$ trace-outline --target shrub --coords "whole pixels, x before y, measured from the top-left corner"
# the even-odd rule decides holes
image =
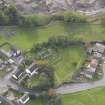
[[[86,23],[87,22],[87,18],[85,16],[78,14],[80,13],[69,12],[65,12],[64,15],[64,20],[65,22],[78,23],[76,22],[81,23]]]
[[[54,21],[58,21],[56,20],[60,21],[64,21],[64,16],[61,12],[61,14],[59,13],[57,14],[52,15],[52,20]]]
[[[1,11],[0,16],[0,22],[1,22],[0,24],[3,25],[7,25],[5,24],[10,25],[18,25],[26,27],[35,26],[41,26],[49,24],[51,21],[62,21],[68,23],[85,23],[87,22],[87,18],[86,17],[79,14],[80,13],[68,12],[62,12],[51,15],[45,15],[39,14],[41,15],[35,15],[35,14],[30,16],[26,16],[20,15],[14,6],[10,6],[8,7],[3,11]]]
[[[8,23],[8,18],[4,13],[0,12],[0,25],[7,25]]]
[[[19,15],[15,7],[13,6],[9,6],[4,12],[5,15],[8,16],[9,22],[11,24],[15,24],[16,25],[18,23]]]
[[[31,16],[20,16],[18,23],[18,25],[26,27],[29,26],[36,26],[37,25],[36,18],[37,17]]]

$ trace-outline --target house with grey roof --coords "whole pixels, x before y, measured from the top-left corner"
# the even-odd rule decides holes
[[[26,104],[30,99],[29,95],[28,94],[24,94],[18,101],[19,104]]]
[[[18,81],[22,76],[23,75],[23,71],[21,70],[18,71],[12,75],[12,78]]]
[[[104,45],[100,43],[96,43],[93,47],[88,49],[88,53],[92,54],[95,58],[101,58],[103,55],[105,51],[105,45]]]
[[[30,77],[36,74],[38,74],[38,69],[39,69],[37,65],[37,64],[32,63],[34,64],[31,65],[25,70],[26,72]]]

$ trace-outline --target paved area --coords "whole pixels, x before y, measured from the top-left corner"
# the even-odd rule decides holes
[[[11,78],[14,72],[15,73],[17,71],[17,67],[15,66],[14,65],[14,70],[7,75],[3,77],[5,78],[0,78],[0,94],[1,94],[7,91],[9,87],[11,87],[15,89],[18,87],[18,86],[10,81]]]
[[[2,101],[3,105],[15,105],[10,101],[5,98],[6,97],[1,96],[0,97],[0,101]]]

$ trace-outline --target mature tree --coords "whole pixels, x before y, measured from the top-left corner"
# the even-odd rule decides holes
[[[10,25],[11,24],[17,24],[19,19],[19,15],[15,7],[13,6],[9,6],[8,9],[5,10],[5,16],[6,14],[9,18]]]
[[[3,12],[8,6],[8,5],[6,1],[7,0],[1,0],[0,4],[0,8]]]
[[[8,23],[8,18],[4,13],[0,12],[0,25],[7,25]]]
[[[61,105],[61,97],[59,96],[57,96],[54,101],[54,105]]]
[[[87,22],[87,18],[85,16],[78,14],[80,13],[69,12],[65,12],[64,15],[64,21],[68,23],[68,22],[73,23],[86,23]]]

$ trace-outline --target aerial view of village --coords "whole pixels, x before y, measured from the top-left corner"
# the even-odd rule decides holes
[[[105,0],[0,0],[0,105],[105,105]]]

